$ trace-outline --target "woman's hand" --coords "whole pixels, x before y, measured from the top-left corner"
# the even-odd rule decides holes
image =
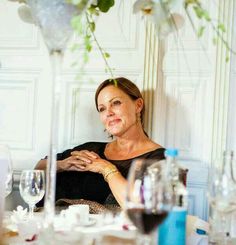
[[[107,171],[108,168],[114,168],[114,165],[108,161],[103,159],[99,157],[100,158],[93,159],[91,163],[90,164],[86,164],[86,171],[90,171],[95,173],[99,173],[103,175],[104,175],[105,171]]]
[[[71,154],[71,156],[63,160],[57,162],[58,171],[88,171],[87,169],[87,165],[92,163],[92,160],[100,157],[99,156],[99,155],[91,151],[83,150],[81,151],[73,151]]]

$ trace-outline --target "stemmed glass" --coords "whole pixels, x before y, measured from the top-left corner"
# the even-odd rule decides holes
[[[23,199],[29,206],[29,216],[33,218],[33,211],[36,203],[38,203],[43,197],[45,193],[45,180],[44,171],[40,170],[23,170],[21,174],[20,181],[19,190],[20,188],[20,193]]]
[[[162,223],[167,216],[169,211],[172,207],[173,201],[173,192],[171,184],[165,174],[164,165],[159,162],[150,160],[140,159],[133,162],[129,174],[128,179],[128,183],[126,203],[125,208],[128,216],[133,223],[143,235],[138,239],[141,244],[150,244],[150,234],[156,229],[158,225]]]
[[[230,222],[232,213],[236,210],[236,181],[233,167],[234,163],[233,158],[233,152],[229,151],[225,151],[223,159],[217,159],[218,164],[210,170],[211,176],[210,176],[208,192],[208,197],[211,208],[212,216],[210,220],[211,230],[211,239],[218,241],[222,244],[227,244],[227,242],[230,238]],[[222,164],[219,166],[219,161]]]
[[[5,184],[5,197],[6,197],[12,192],[13,184],[13,169],[11,157],[10,151],[8,146],[6,145],[0,145],[0,159],[6,163],[7,165],[7,176]]]

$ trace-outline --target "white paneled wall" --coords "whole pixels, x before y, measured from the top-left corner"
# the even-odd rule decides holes
[[[155,107],[153,115],[154,123],[152,134],[153,138],[162,144],[167,147],[177,147],[180,151],[180,157],[179,162],[189,169],[187,180],[188,180],[189,202],[189,213],[197,215],[207,220],[208,210],[207,200],[206,198],[208,178],[208,168],[213,164],[216,157],[219,156],[226,146],[226,133],[228,86],[229,82],[228,76],[229,70],[229,64],[225,63],[226,54],[222,45],[216,46],[212,44],[213,35],[211,28],[207,28],[203,37],[199,41],[196,37],[189,22],[185,17],[186,22],[184,26],[177,35],[172,35],[168,38],[168,42],[161,42],[159,48],[158,66],[159,66],[157,77],[157,87],[155,101]],[[223,1],[205,1],[203,5],[209,8],[211,17],[216,19],[220,18],[222,22],[226,23],[228,30],[228,40],[230,41],[232,22],[233,18],[232,9],[233,1],[221,2]]]

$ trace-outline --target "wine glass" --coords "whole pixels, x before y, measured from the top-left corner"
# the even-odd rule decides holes
[[[209,201],[211,208],[211,216],[210,220],[211,232],[210,237],[214,240],[219,240],[223,244],[227,244],[227,242],[230,238],[230,222],[232,213],[236,210],[236,183],[234,175],[234,171],[233,167],[234,163],[233,156],[233,152],[229,151],[226,151],[223,158],[217,160],[215,166],[210,169],[211,176],[209,181],[208,196]]]
[[[173,202],[173,190],[171,184],[168,180],[166,173],[164,165],[157,161],[142,159],[140,159],[133,162],[129,172],[128,181],[127,195],[125,208],[128,216],[133,223],[138,229],[142,234],[141,239],[137,239],[143,244],[150,244],[150,234],[156,229],[158,225],[162,223],[167,216],[172,206]]]
[[[7,166],[7,176],[5,184],[5,197],[6,197],[12,192],[13,186],[13,168],[11,158],[9,147],[6,145],[0,145],[0,160],[5,162]]]
[[[36,203],[38,203],[43,197],[45,193],[45,180],[44,171],[40,170],[23,170],[21,174],[19,187],[20,193],[23,199],[29,206],[29,216],[33,218],[33,211]]]

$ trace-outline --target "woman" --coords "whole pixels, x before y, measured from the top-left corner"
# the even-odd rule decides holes
[[[125,200],[125,192],[127,183],[126,179],[130,165],[135,158],[164,159],[164,148],[154,142],[148,137],[143,128],[144,105],[144,101],[140,92],[136,85],[126,78],[121,77],[113,80],[109,79],[104,81],[98,88],[95,95],[95,99],[96,107],[100,115],[101,122],[104,124],[105,129],[111,136],[116,138],[111,142],[107,143],[97,142],[89,142],[66,151],[57,155],[57,184],[56,199],[64,198],[77,199],[81,198],[104,203],[111,192],[122,207]],[[46,158],[37,163],[36,169],[46,169]]]

